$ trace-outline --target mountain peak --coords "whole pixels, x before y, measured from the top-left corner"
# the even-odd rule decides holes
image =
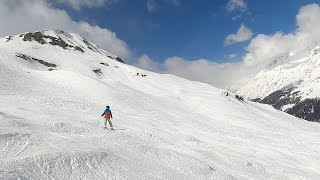
[[[43,30],[32,32],[28,32],[13,36],[8,36],[5,41],[6,43],[10,43],[10,41],[14,41],[16,40],[26,42],[38,43],[42,45],[47,45],[58,46],[65,50],[73,50],[78,51],[82,53],[91,52],[95,52],[106,56],[110,58],[118,61],[124,63],[124,61],[119,57],[102,49],[95,44],[87,40],[79,35],[75,33],[70,33],[66,31],[59,29],[53,29],[51,30]]]

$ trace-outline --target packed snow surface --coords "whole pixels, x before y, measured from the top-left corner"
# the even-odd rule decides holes
[[[0,179],[320,179],[320,124],[304,121],[274,109],[270,106],[249,102],[241,102],[231,96],[225,96],[224,91],[210,85],[186,80],[175,76],[158,74],[142,70],[116,61],[94,51],[81,52],[72,50],[66,50],[56,46],[34,42],[25,42],[15,35],[12,40],[0,39]],[[106,105],[110,105],[114,118],[115,131],[104,129],[101,115]],[[36,61],[28,60],[15,56],[20,53],[58,66],[49,72],[47,67]],[[101,69],[98,73],[92,71]]]

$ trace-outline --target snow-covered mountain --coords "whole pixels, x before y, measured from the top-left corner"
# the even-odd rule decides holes
[[[13,36],[8,36],[2,39],[1,41],[9,42],[10,41],[14,41],[13,43],[9,43],[4,45],[5,46],[10,45],[8,46],[21,45],[21,39],[24,41],[34,42],[38,42],[39,44],[46,45],[58,46],[66,50],[70,50],[82,52],[82,53],[92,51],[106,56],[112,59],[114,59],[118,61],[123,63],[123,60],[119,57],[108,52],[100,48],[96,45],[79,36],[78,34],[73,33],[69,33],[62,30],[46,30],[42,31],[23,33],[19,35]]]
[[[159,74],[139,69],[117,61],[115,56],[101,49],[77,35],[60,31],[41,31],[37,33],[27,33],[0,39],[0,179],[320,179],[320,173],[320,124],[302,120],[277,110],[268,105],[239,101],[231,94],[207,84],[187,80],[171,75]],[[106,105],[110,105],[114,117],[115,131],[103,129],[103,120],[100,116]]]
[[[306,119],[310,121],[320,121],[320,47],[318,46],[311,50],[310,54],[306,57],[294,59],[295,58],[285,58],[280,61],[275,61],[257,75],[242,88],[237,93],[253,100],[272,105],[276,108],[294,115],[298,117]],[[296,54],[292,53],[289,55],[293,56]]]

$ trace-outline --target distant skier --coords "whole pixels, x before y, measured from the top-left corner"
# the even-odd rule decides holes
[[[107,125],[108,121],[111,128],[111,130],[114,130],[113,125],[110,118],[112,118],[112,113],[110,109],[110,106],[106,106],[106,108],[102,115],[100,116],[104,116],[105,120],[105,128],[107,128]]]

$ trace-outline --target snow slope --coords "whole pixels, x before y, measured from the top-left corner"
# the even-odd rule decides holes
[[[274,109],[270,106],[249,102],[241,102],[230,96],[223,95],[223,91],[207,84],[189,81],[175,76],[158,74],[146,71],[118,62],[102,53],[84,48],[84,52],[31,41],[24,41],[18,36],[13,36],[10,41],[0,38],[0,179],[320,179],[320,124],[304,121]],[[103,129],[103,120],[100,116],[107,104],[111,106],[113,113],[116,130],[112,131]],[[44,61],[56,65],[50,68],[40,63]],[[42,31],[53,36],[60,36],[54,31]],[[76,41],[75,36],[67,37],[66,41]],[[23,59],[21,55],[28,58]]]

